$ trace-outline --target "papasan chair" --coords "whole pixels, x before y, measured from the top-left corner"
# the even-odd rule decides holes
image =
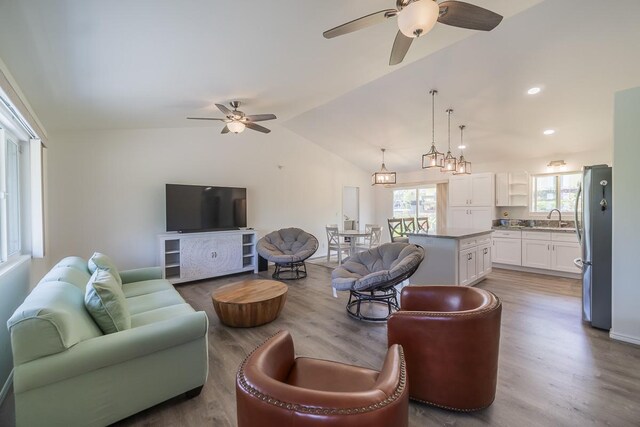
[[[256,247],[258,254],[267,260],[275,264],[275,271],[272,276],[274,279],[289,280],[300,279],[307,276],[306,266],[304,261],[315,253],[319,246],[318,241],[315,236],[298,228],[286,228],[269,233],[259,240]]]
[[[398,242],[386,243],[366,251],[357,253],[350,257],[340,266],[332,272],[332,286],[334,291],[350,291],[350,296],[346,308],[349,315],[358,319],[368,321],[386,321],[393,312],[399,309],[396,286],[413,275],[424,258],[424,249],[418,245]],[[364,314],[361,310],[362,302],[367,302],[386,305],[389,312],[384,316]]]

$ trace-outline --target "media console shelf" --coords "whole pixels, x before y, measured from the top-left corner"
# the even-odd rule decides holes
[[[158,236],[160,261],[164,278],[173,283],[178,283],[198,280],[243,272],[258,272],[257,255],[255,250],[256,238],[256,232],[252,230],[234,230],[232,231],[224,231],[193,233],[163,233]]]

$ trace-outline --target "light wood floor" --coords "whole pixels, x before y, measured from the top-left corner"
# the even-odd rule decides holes
[[[411,402],[410,407],[410,425],[414,427],[431,425],[462,426],[640,426],[640,347],[610,340],[607,333],[583,325],[580,318],[580,281],[495,269],[488,279],[477,286],[497,293],[503,302],[502,329],[497,397],[491,408],[471,414],[454,413]],[[234,376],[241,361],[255,346],[280,329],[287,329],[293,334],[297,354],[340,361],[379,369],[386,349],[386,325],[358,322],[345,314],[346,294],[334,300],[330,290],[330,268],[309,264],[309,278],[289,283],[288,300],[279,318],[274,323],[251,329],[233,329],[221,325],[213,311],[209,293],[221,285],[250,277],[245,275],[178,286],[180,293],[195,309],[207,311],[210,321],[209,351],[210,365],[209,378],[201,395],[191,400],[179,397],[117,423],[122,426],[236,426]],[[0,426],[12,419],[9,397],[0,410]]]

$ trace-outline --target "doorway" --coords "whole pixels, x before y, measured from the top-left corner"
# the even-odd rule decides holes
[[[343,188],[342,212],[343,228],[345,230],[359,230],[359,187],[345,186]]]

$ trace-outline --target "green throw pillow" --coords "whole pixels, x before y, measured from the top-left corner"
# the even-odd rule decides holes
[[[122,285],[122,280],[118,271],[113,262],[107,255],[97,252],[95,252],[89,260],[88,263],[88,268],[93,275],[97,269],[101,269],[109,271],[115,278],[119,285]]]
[[[117,282],[113,275],[107,270],[97,269],[88,282],[85,295],[85,306],[94,320],[103,332],[107,334],[129,329],[131,326],[131,320],[125,297],[121,287]]]

